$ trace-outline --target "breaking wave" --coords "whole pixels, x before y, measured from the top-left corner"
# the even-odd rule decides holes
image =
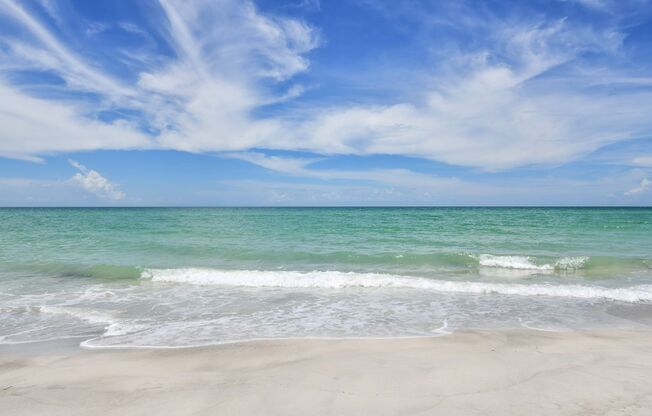
[[[564,257],[557,260],[553,263],[538,263],[529,256],[501,256],[486,254],[482,254],[478,256],[479,266],[490,267],[524,270],[551,271],[558,270],[574,270],[583,268],[590,258],[585,256],[577,257]]]
[[[652,285],[644,285],[616,288],[570,284],[565,285],[505,283],[441,280],[377,273],[363,273],[332,271],[314,271],[310,272],[286,271],[230,270],[192,268],[176,268],[174,269],[145,269],[140,277],[156,282],[224,286],[286,288],[314,288],[331,289],[356,288],[408,288],[430,290],[440,292],[480,294],[495,294],[529,296],[545,296],[588,299],[602,299],[629,302],[652,302]]]

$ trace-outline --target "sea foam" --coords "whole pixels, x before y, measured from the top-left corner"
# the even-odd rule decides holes
[[[104,328],[103,336],[112,336],[123,335],[136,330],[140,328],[135,325],[126,325],[114,317],[109,314],[87,309],[70,307],[54,306],[43,306],[39,308],[41,313],[52,314],[64,314],[95,325],[102,325]]]
[[[142,273],[142,278],[157,282],[226,286],[253,287],[304,288],[336,289],[351,288],[406,288],[430,290],[440,292],[479,294],[495,294],[529,296],[545,296],[590,299],[603,299],[627,302],[652,302],[652,285],[643,285],[620,288],[611,288],[573,284],[562,285],[548,284],[531,284],[465,281],[452,281],[377,273],[363,273],[332,271],[313,271],[309,272],[289,271],[228,270],[193,268],[177,268],[175,269],[145,269]]]
[[[523,270],[529,270],[545,272],[557,270],[572,270],[582,268],[590,258],[585,256],[577,257],[564,257],[557,260],[552,264],[547,263],[539,264],[534,261],[530,256],[502,256],[487,254],[482,254],[477,257],[480,266],[484,267],[488,267]]]

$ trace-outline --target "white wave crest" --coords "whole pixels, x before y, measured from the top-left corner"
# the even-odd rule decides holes
[[[155,282],[182,283],[205,285],[252,287],[305,288],[315,288],[336,289],[356,287],[365,288],[410,288],[430,290],[440,292],[480,294],[498,294],[528,296],[545,296],[590,299],[604,299],[628,302],[652,301],[652,285],[645,285],[622,288],[609,288],[594,286],[570,285],[495,283],[488,282],[450,281],[376,273],[362,273],[331,271],[315,271],[309,272],[287,271],[227,270],[192,268],[180,268],[176,269],[147,269],[142,272],[142,278],[149,279]]]
[[[558,260],[553,264],[538,264],[533,261],[531,257],[525,256],[502,256],[487,254],[482,254],[478,256],[479,265],[484,267],[503,268],[507,269],[528,270],[546,272],[554,271],[555,269],[568,270],[581,268],[587,261],[589,257],[565,257]]]
[[[499,256],[487,254],[481,254],[478,259],[480,266],[513,269],[550,271],[555,270],[553,266],[548,264],[538,265],[531,261],[530,257],[520,256]]]
[[[567,270],[571,270],[578,269],[582,268],[589,259],[589,257],[585,256],[578,257],[565,257],[558,260],[555,264],[555,269]]]

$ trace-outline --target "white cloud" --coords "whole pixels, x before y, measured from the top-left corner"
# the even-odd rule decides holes
[[[294,85],[277,97],[260,87],[261,82],[282,81],[307,68],[309,63],[301,55],[319,45],[318,35],[310,26],[293,19],[264,17],[258,13],[251,3],[232,0],[173,3],[160,0],[167,21],[160,24],[178,55],[176,59],[156,63],[151,70],[138,73],[138,83],[130,85],[105,73],[68,48],[44,25],[13,0],[0,1],[0,12],[12,17],[31,33],[32,39],[2,38],[7,48],[0,67],[6,70],[23,69],[50,70],[66,81],[65,92],[77,91],[97,93],[101,98],[101,103],[78,101],[73,105],[68,102],[31,97],[0,79],[0,116],[9,119],[11,127],[0,138],[0,155],[22,157],[52,152],[115,148],[167,148],[192,151],[242,149],[259,143],[261,139],[280,129],[276,120],[257,120],[249,114],[258,106],[301,95],[302,87]],[[149,137],[127,123],[102,123],[88,116],[103,110],[111,110],[122,107],[142,112],[149,123],[162,131],[159,137]]]
[[[638,186],[625,192],[624,195],[629,196],[640,194],[648,190],[652,184],[652,180],[651,182],[648,178],[643,178]]]
[[[69,163],[75,168],[79,170],[71,179],[71,181],[76,183],[86,190],[104,199],[115,200],[123,200],[125,197],[125,193],[120,190],[119,186],[111,182],[100,174],[99,172],[89,169],[73,160],[69,160]]]
[[[652,109],[652,95],[648,92],[617,91],[605,96],[585,90],[587,79],[579,77],[570,86],[565,79],[541,78],[544,74],[586,52],[616,50],[622,38],[620,34],[609,31],[596,33],[584,28],[576,29],[564,20],[548,26],[541,25],[506,28],[497,31],[496,50],[452,59],[456,66],[454,74],[439,74],[432,86],[424,91],[419,101],[382,105],[327,109],[318,113],[298,129],[303,149],[319,152],[367,154],[378,153],[418,156],[454,164],[481,167],[487,169],[500,169],[531,164],[559,163],[575,159],[607,144],[638,137],[652,130],[652,125],[647,116]],[[496,63],[496,53],[501,53],[505,48],[508,57]],[[288,143],[287,148],[297,147],[297,143]]]
[[[427,188],[431,190],[460,189],[468,185],[456,178],[443,178],[415,172],[405,169],[381,169],[359,170],[338,170],[310,169],[309,165],[321,160],[317,159],[294,158],[271,156],[256,152],[242,152],[238,153],[230,153],[222,156],[243,160],[271,170],[293,176],[326,180],[343,180],[366,181],[404,188]]]
[[[0,135],[0,155],[11,157],[33,157],[41,153],[55,151],[66,152],[101,149],[130,149],[150,146],[150,140],[128,123],[123,121],[108,123],[83,117],[79,107],[70,104],[31,97],[5,85],[0,82],[0,124],[2,128]]]
[[[245,149],[263,144],[270,146],[279,135],[284,134],[282,121],[274,119],[256,119],[250,114],[258,106],[300,95],[301,87],[294,86],[280,96],[271,95],[258,85],[266,81],[281,81],[307,69],[309,62],[301,55],[319,45],[318,34],[309,26],[294,19],[265,17],[259,14],[251,3],[227,1],[217,2],[202,1],[173,4],[163,0],[162,5],[170,23],[169,36],[181,59],[160,71],[141,74],[139,86],[176,98],[177,106],[169,111],[162,122],[174,128],[165,131],[159,138],[159,143],[164,147],[196,151],[231,150]]]
[[[632,159],[632,163],[635,165],[647,167],[652,167],[652,156],[640,156]]]
[[[175,2],[159,0],[165,20],[160,26],[177,55],[175,59],[161,58],[158,64],[134,74],[135,84],[112,76],[77,54],[18,3],[8,0],[0,2],[0,12],[11,16],[32,34],[32,39],[8,39],[4,66],[53,70],[67,82],[66,90],[90,91],[100,95],[101,103],[65,102],[33,97],[0,81],[0,123],[4,130],[0,140],[0,156],[35,158],[44,153],[102,149],[164,148],[195,152],[240,151],[255,148],[302,150],[326,154],[395,154],[422,157],[454,164],[494,170],[533,164],[557,164],[577,159],[603,146],[652,133],[652,93],[643,89],[590,90],[596,79],[591,73],[571,69],[568,65],[584,54],[618,52],[624,35],[610,27],[597,30],[565,19],[549,22],[518,22],[465,18],[465,25],[484,25],[479,33],[488,34],[484,49],[450,51],[441,68],[431,69],[430,81],[411,94],[411,99],[373,105],[309,106],[299,114],[280,114],[274,117],[253,116],[255,110],[270,103],[295,99],[303,93],[303,87],[294,83],[281,92],[270,89],[310,68],[306,53],[321,45],[318,30],[297,19],[260,14],[251,1],[228,0]],[[126,122],[105,123],[89,116],[100,110],[122,107],[142,112],[148,123],[161,132],[153,136],[142,133],[136,126]],[[549,71],[567,65],[565,76],[551,77]],[[611,79],[631,79],[625,75],[611,75]],[[272,157],[258,163],[276,163]]]
[[[0,177],[0,206],[78,206],[82,205],[87,206],[105,206],[110,199],[108,198],[97,198],[96,194],[89,192],[74,176],[66,180],[47,180],[39,179],[14,177],[4,178]],[[129,203],[139,202],[131,198],[130,197]]]
[[[14,50],[14,56],[27,64],[38,67],[54,69],[68,81],[71,87],[76,87],[92,91],[96,91],[114,95],[118,94],[131,95],[130,89],[104,74],[88,64],[71,51],[63,44],[41,23],[18,4],[11,0],[0,1],[0,13],[4,12],[22,24],[31,34],[40,46],[41,50],[27,47],[21,42],[14,39],[9,45]],[[21,54],[26,49],[30,54]]]
[[[222,157],[227,158],[240,159],[265,168],[271,170],[292,175],[302,176],[306,176],[310,175],[310,171],[306,169],[306,166],[312,163],[319,161],[321,159],[313,158],[308,159],[304,158],[293,158],[287,157],[271,156],[258,152],[235,152],[233,153],[226,153],[221,155]]]

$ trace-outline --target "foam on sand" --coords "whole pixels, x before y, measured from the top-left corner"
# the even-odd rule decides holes
[[[110,315],[93,310],[69,307],[49,306],[43,306],[39,308],[41,313],[56,314],[61,314],[68,315],[77,319],[85,321],[91,324],[100,325],[104,327],[104,331],[103,336],[113,336],[124,335],[139,328],[133,325],[125,325],[117,319]]]

